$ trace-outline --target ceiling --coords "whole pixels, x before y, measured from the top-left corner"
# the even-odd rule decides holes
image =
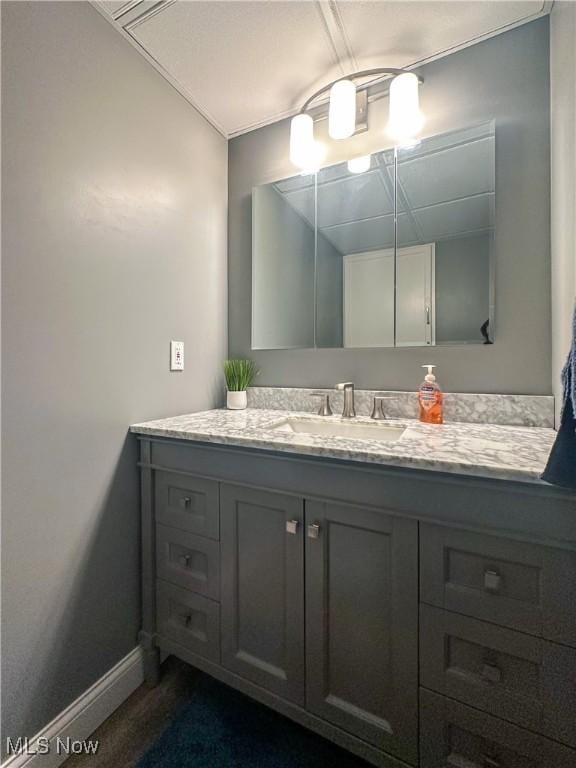
[[[548,13],[553,3],[538,0],[246,0],[93,0],[94,6],[228,139],[296,113],[307,96],[323,85],[347,73],[378,66],[411,67],[430,61]]]
[[[398,151],[398,245],[403,246],[482,236],[492,233],[494,228],[495,188],[494,124],[491,122],[425,139],[415,149]],[[293,177],[269,185],[313,228],[317,222],[318,230],[341,255],[394,247],[394,187],[393,150],[372,154],[372,168],[363,174],[351,174],[344,163],[321,169],[317,177],[317,197],[314,188],[314,175]]]

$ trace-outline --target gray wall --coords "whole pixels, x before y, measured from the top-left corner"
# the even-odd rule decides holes
[[[139,622],[138,494],[135,440],[126,436],[130,422],[213,406],[221,400],[220,365],[226,351],[226,234],[227,152],[226,143],[87,2],[9,2],[2,3],[3,307],[3,519],[2,523],[3,736],[33,735],[136,645]],[[185,340],[187,368],[183,374],[168,373],[169,339]]]
[[[421,349],[263,351],[251,353],[261,369],[260,385],[328,386],[349,378],[364,388],[415,389],[420,384],[422,362],[437,363],[440,382],[447,391],[506,392],[548,394],[551,390],[550,315],[550,248],[549,69],[548,18],[543,18],[422,67],[425,83],[421,91],[427,134],[431,135],[495,119],[496,123],[496,341],[495,345]],[[229,148],[229,348],[232,355],[250,355],[250,262],[251,258],[250,215],[250,192],[254,185],[294,175],[288,159],[289,123],[288,119],[231,140]],[[370,131],[346,141],[329,144],[328,165],[351,155],[382,148],[387,102],[383,100],[370,105]]]
[[[256,297],[253,315],[254,328],[253,341],[255,348],[314,346],[314,262],[315,236],[313,226],[291,207],[283,196],[271,186],[265,185],[255,190],[253,202],[256,213],[254,217],[253,232],[255,247],[254,272],[254,291]]]
[[[343,256],[319,230],[317,236],[317,334],[316,346],[323,347],[340,347],[343,343]]]
[[[489,316],[490,272],[490,262],[491,236],[484,235],[437,242],[435,250],[435,297],[436,319],[436,343],[460,341],[484,341],[480,329]]]
[[[256,298],[252,313],[253,332],[252,343],[255,349],[315,347],[314,311],[316,311],[316,345],[329,347],[342,345],[342,255],[321,232],[315,233],[313,225],[289,204],[288,200],[271,185],[263,185],[255,188],[252,200],[252,237],[255,245],[252,269],[252,290]],[[317,288],[316,308],[314,300],[315,280]]]

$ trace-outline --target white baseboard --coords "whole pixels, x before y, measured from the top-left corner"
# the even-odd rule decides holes
[[[66,739],[82,741],[87,739],[103,721],[109,717],[143,681],[143,656],[140,648],[136,647],[36,735],[28,741],[28,750],[11,756],[2,763],[0,768],[57,768],[70,756],[64,751],[58,752],[56,745],[58,738],[66,743]],[[46,740],[50,740],[50,751],[44,755],[36,751]]]

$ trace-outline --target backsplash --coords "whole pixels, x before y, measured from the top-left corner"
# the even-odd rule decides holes
[[[554,397],[525,395],[445,393],[445,402],[444,413],[446,422],[487,423],[504,425],[554,428]],[[337,415],[342,412],[343,393],[332,389],[320,389],[269,387],[253,387],[248,390],[248,407],[253,408],[314,412],[318,410],[319,400],[310,396],[314,392],[329,393],[333,412]],[[355,390],[356,411],[358,415],[367,416],[371,414],[374,396],[379,395],[391,397],[384,404],[384,411],[390,418],[418,418],[417,396],[415,392],[369,390]]]

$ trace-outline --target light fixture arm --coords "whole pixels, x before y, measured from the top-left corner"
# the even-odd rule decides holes
[[[374,76],[376,79],[359,87],[363,90],[369,88],[384,76],[388,75],[392,77],[407,73],[409,70],[398,68],[376,68],[365,70],[340,77],[319,89],[306,100],[300,110],[300,114],[305,113],[318,98],[329,91],[334,84],[342,80],[352,80]],[[424,79],[416,73],[411,73],[416,75],[420,84],[424,83]]]

